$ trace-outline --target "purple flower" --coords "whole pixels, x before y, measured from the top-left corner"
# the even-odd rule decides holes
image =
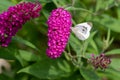
[[[35,18],[39,16],[39,11],[40,11],[42,7],[41,7],[40,3],[36,2],[37,3],[27,2],[22,2],[22,3],[15,5],[17,6],[12,6],[8,8],[8,10],[0,14],[0,46],[5,47],[7,47],[11,40],[12,36],[16,36],[15,35],[19,29],[21,29],[23,24],[24,24],[29,20],[32,18]]]
[[[48,25],[48,46],[47,53],[48,57],[53,58],[53,59],[56,58],[60,57],[65,48],[69,38],[70,32],[70,28],[72,24],[71,18],[71,14],[66,10],[65,10],[62,8],[58,8],[54,10],[53,10],[50,15],[47,23]]]
[[[104,53],[101,54],[95,58],[94,54],[92,54],[90,59],[89,60],[89,61],[94,67],[96,69],[100,67],[102,69],[106,69],[111,62],[110,58],[106,57]]]

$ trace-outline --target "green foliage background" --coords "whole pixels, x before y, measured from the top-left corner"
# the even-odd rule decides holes
[[[90,58],[90,54],[93,53],[97,55],[98,55],[103,52],[107,55],[116,54],[120,54],[120,0],[38,0],[42,5],[42,9],[40,13],[41,15],[40,17],[30,21],[25,24],[22,29],[18,32],[16,36],[12,38],[12,42],[10,44],[7,48],[4,48],[0,47],[0,58],[3,58],[9,61],[12,67],[11,71],[9,72],[4,71],[0,76],[0,80],[54,80],[52,79],[59,80],[116,80],[120,79],[120,62],[119,58],[112,58],[112,62],[108,68],[104,71],[100,69],[96,70],[89,64],[87,63],[87,59]],[[93,26],[91,32],[91,36],[84,42],[81,41],[76,38],[72,32],[67,46],[65,51],[60,58],[56,59],[51,59],[46,56],[47,40],[47,26],[46,22],[51,11],[59,7],[63,7],[67,10],[71,12],[73,25],[74,26],[79,23],[86,22],[92,22]],[[10,6],[12,6],[20,2],[25,1],[31,1],[33,2],[37,0],[3,0],[1,1],[0,2],[0,11],[1,13],[6,10]],[[71,52],[73,56],[74,55],[77,56],[77,64],[75,64],[75,61],[67,54]]]

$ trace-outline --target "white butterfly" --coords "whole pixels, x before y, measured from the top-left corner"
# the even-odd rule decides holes
[[[90,35],[90,31],[92,27],[92,23],[90,22],[86,22],[78,24],[76,26],[71,28],[74,34],[81,40],[86,40]]]

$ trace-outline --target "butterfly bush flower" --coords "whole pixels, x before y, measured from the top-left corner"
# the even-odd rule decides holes
[[[106,57],[104,53],[100,54],[99,56],[95,57],[94,54],[92,54],[90,59],[89,60],[89,61],[94,67],[96,69],[100,67],[102,69],[106,69],[111,62],[110,58]]]
[[[9,7],[8,10],[0,14],[0,46],[5,47],[7,47],[11,40],[12,36],[15,36],[16,32],[20,29],[21,29],[23,24],[24,24],[29,20],[32,18],[35,18],[39,16],[39,11],[41,10],[41,6],[39,2],[34,3],[30,2],[23,2],[14,6]]]
[[[48,46],[47,53],[48,57],[53,58],[53,59],[56,58],[60,57],[65,48],[69,38],[70,32],[70,28],[72,24],[71,18],[71,14],[66,10],[65,10],[62,8],[58,8],[54,10],[51,12],[51,13],[47,22],[48,26]]]

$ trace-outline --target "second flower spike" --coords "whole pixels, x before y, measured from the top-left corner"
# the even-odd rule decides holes
[[[12,36],[16,36],[14,35],[19,31],[17,30],[21,29],[23,24],[24,24],[32,18],[36,18],[39,17],[39,13],[41,9],[42,8],[40,3],[38,2],[34,3],[30,2],[24,2],[20,3],[14,6],[10,6],[7,11],[2,12],[0,15],[0,46],[5,47],[7,47],[10,42],[12,38]]]
[[[50,58],[54,58],[52,59],[60,57],[65,48],[69,38],[70,32],[70,28],[72,24],[71,18],[71,14],[66,10],[62,8],[58,8],[54,10],[51,12],[51,13],[47,22],[48,26],[48,45],[47,54]]]

